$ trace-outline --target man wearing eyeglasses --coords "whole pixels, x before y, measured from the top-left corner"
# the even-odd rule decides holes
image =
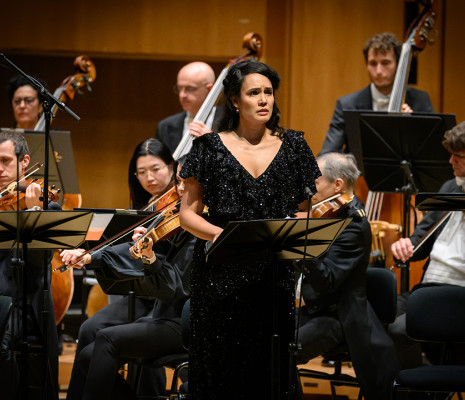
[[[215,76],[213,69],[207,64],[203,62],[192,62],[182,67],[179,71],[177,77],[177,82],[174,88],[175,93],[179,96],[179,101],[183,109],[183,112],[168,117],[159,122],[156,137],[167,146],[172,153],[173,153],[184,135],[189,134],[196,137],[212,131],[212,126],[214,122],[216,113],[214,109],[205,123],[193,120],[214,84]]]
[[[429,211],[416,227],[410,238],[403,238],[392,244],[391,249],[395,258],[404,262],[408,260],[417,261],[429,257],[421,283],[415,286],[413,290],[423,286],[438,285],[450,285],[465,286],[465,257],[463,244],[465,240],[465,213],[461,211],[453,211],[441,226],[414,252],[414,246],[423,236],[441,217],[445,213],[442,211]],[[445,133],[442,144],[450,153],[449,162],[452,166],[455,178],[444,183],[439,192],[448,193],[461,193],[465,191],[465,120]],[[410,292],[399,294],[397,312],[398,316],[395,322],[389,326],[389,331],[395,342],[399,358],[403,368],[413,368],[422,364],[421,345],[407,337],[405,327],[405,315],[407,303]]]
[[[18,75],[9,81],[8,92],[9,99],[12,105],[15,121],[15,128],[18,128],[32,130],[34,129],[43,111],[43,104],[36,89],[31,86],[28,80],[22,76]]]

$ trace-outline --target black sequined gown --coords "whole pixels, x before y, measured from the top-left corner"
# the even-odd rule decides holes
[[[205,241],[198,240],[195,250],[191,281],[191,325],[189,375],[189,387],[190,399],[197,400],[226,399],[271,399],[271,342],[273,314],[272,305],[272,260],[263,259],[259,262],[251,262],[245,257],[241,263],[206,263],[204,249]],[[181,172],[183,178],[194,177],[203,187],[203,203],[209,208],[209,221],[218,226],[225,227],[228,221],[282,218],[292,215],[297,211],[299,203],[306,199],[305,187],[315,192],[314,179],[320,175],[316,161],[301,132],[289,130],[284,133],[282,144],[277,154],[264,173],[256,179],[242,166],[223,144],[219,134],[210,133],[197,138]],[[287,394],[288,372],[288,344],[292,337],[294,329],[294,273],[291,262],[279,264],[278,291],[278,314],[280,342],[280,365],[282,398]]]

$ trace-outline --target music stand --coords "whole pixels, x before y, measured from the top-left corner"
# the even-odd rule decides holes
[[[49,185],[54,185],[62,190],[59,194],[59,203],[63,204],[63,194],[80,194],[80,189],[76,171],[74,155],[71,139],[71,135],[69,131],[62,131],[50,130],[49,155]],[[45,136],[44,132],[31,131],[25,130],[24,136],[28,144],[30,159],[31,157],[30,166],[38,162],[44,163],[45,143]],[[42,177],[43,174],[41,170],[31,177]]]
[[[415,205],[418,210],[423,211],[465,211],[465,193],[430,193],[426,192],[424,193],[418,193],[415,198]]]
[[[344,115],[347,120],[347,131],[349,148],[356,158],[370,191],[402,193],[403,197],[402,224],[403,230],[403,237],[409,237],[410,217],[410,197],[420,191],[435,191],[447,180],[453,176],[448,160],[450,155],[442,145],[443,133],[455,125],[455,114],[399,113],[371,112],[356,110],[345,110]],[[409,287],[409,273],[408,268],[401,268],[401,291],[407,291]]]
[[[305,258],[315,258],[324,254],[346,226],[350,223],[351,219],[328,219],[324,218],[307,220],[303,219],[281,219],[229,222],[221,234],[208,250],[206,254],[207,262],[220,262],[224,260],[231,262],[242,260],[260,260],[271,255],[273,260],[272,311],[277,310],[277,301],[276,288],[278,272],[278,260],[301,260],[305,254]],[[280,399],[279,352],[280,341],[278,327],[277,313],[273,311],[272,345],[271,382],[272,399]],[[305,247],[305,237],[307,242]]]
[[[130,241],[133,233],[132,229],[140,225],[144,226],[152,222],[153,218],[147,219],[150,215],[155,218],[157,214],[151,211],[130,210],[118,209],[93,209],[81,208],[76,210],[84,210],[93,212],[93,218],[86,237],[87,246],[92,248],[96,247],[94,253],[103,250],[104,247],[98,247],[104,244],[125,246],[125,243]],[[91,269],[94,273],[102,289],[106,294],[123,295],[128,295],[129,300],[128,305],[128,321],[131,322],[135,320],[135,296],[147,296],[142,287],[142,280],[144,276],[143,268],[139,271],[136,267],[132,270],[127,269],[124,265],[115,265],[111,268]],[[161,242],[154,244],[154,251],[158,247],[164,247],[167,243]],[[127,249],[122,247],[122,251],[130,258],[129,251],[129,245]],[[123,236],[118,234],[128,229],[127,234]]]
[[[16,282],[17,291],[14,295],[15,299],[14,303],[15,312],[19,314],[19,293],[23,293],[22,299],[21,356],[23,361],[20,380],[24,399],[28,399],[28,377],[27,359],[29,348],[27,341],[27,325],[28,295],[27,290],[28,284],[27,280],[28,272],[27,254],[28,250],[49,250],[78,247],[84,240],[93,213],[66,211],[5,211],[0,214],[0,250],[11,250],[17,246],[17,231],[19,225],[20,237],[20,244],[22,248],[23,258],[22,269],[20,273],[23,279]],[[48,265],[44,262],[43,280],[43,322],[42,345],[44,357],[43,380],[45,384],[49,372],[48,353],[48,331],[49,305]],[[15,276],[19,275],[16,270]]]

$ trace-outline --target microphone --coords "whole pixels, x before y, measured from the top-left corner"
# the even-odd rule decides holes
[[[304,191],[306,196],[309,201],[309,203],[314,194],[309,187],[306,187]]]

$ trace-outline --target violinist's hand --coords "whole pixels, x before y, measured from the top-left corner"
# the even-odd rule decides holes
[[[27,209],[31,209],[35,206],[42,208],[43,202],[39,199],[43,196],[42,190],[39,184],[35,183],[31,183],[26,189],[25,196],[25,201]]]
[[[65,250],[60,253],[62,260],[65,265],[70,265],[76,268],[80,269],[91,262],[91,254],[85,254],[78,262],[78,258],[82,256],[86,251],[82,249],[74,249],[72,250]]]
[[[404,103],[403,105],[402,103],[401,110],[403,112],[410,113],[414,112],[413,111],[410,106],[406,103]]]
[[[411,240],[408,238],[401,238],[401,239],[395,242],[391,245],[391,249],[392,253],[395,258],[404,262],[411,258],[413,255],[413,246]]]
[[[197,137],[202,136],[203,134],[211,132],[212,130],[206,126],[203,122],[199,121],[193,121],[189,126],[189,132],[192,136]]]
[[[148,231],[147,230],[145,227],[139,226],[134,229],[134,234],[133,232],[132,240],[135,242]]]

